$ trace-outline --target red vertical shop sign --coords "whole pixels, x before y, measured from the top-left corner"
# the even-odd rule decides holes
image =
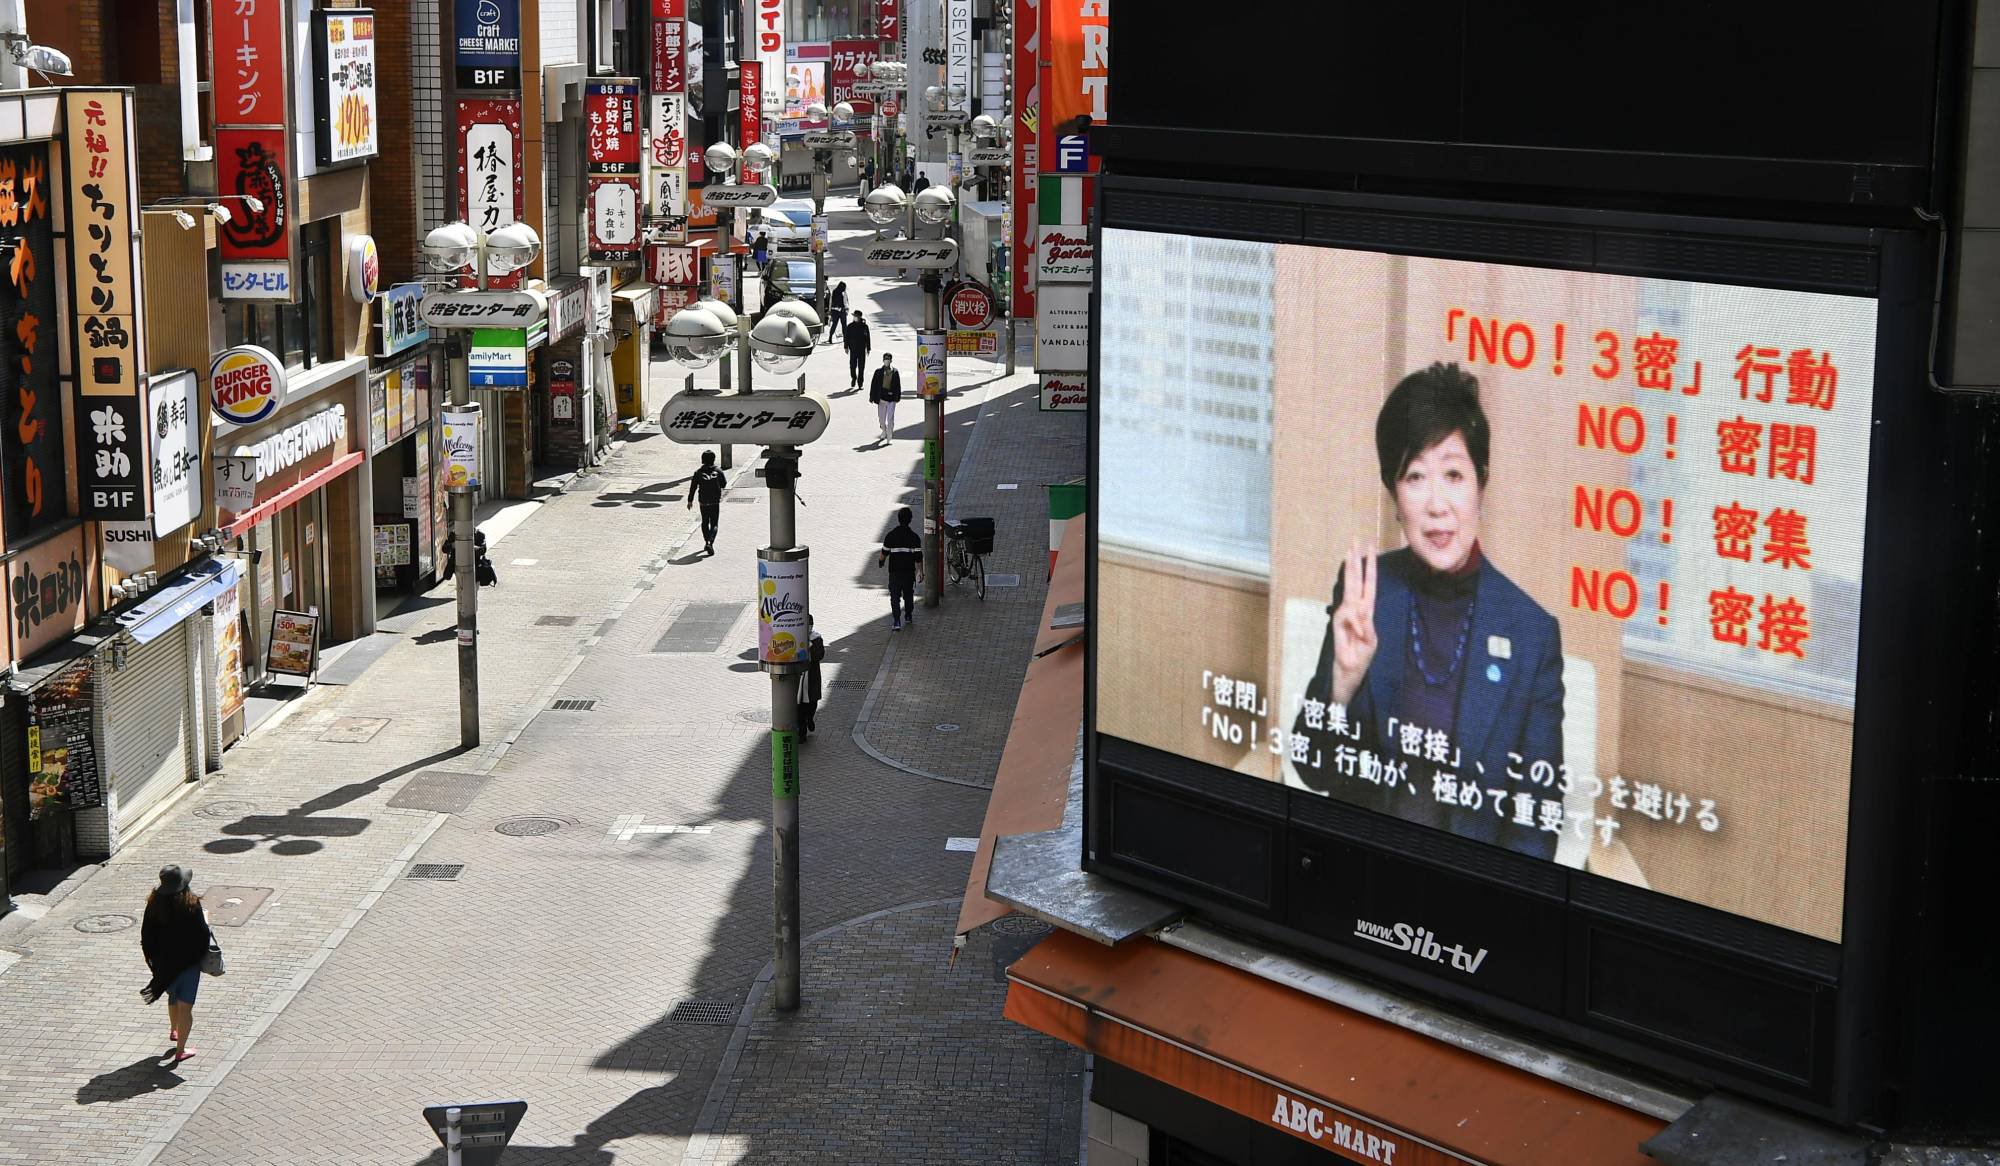
[[[216,7],[211,24],[211,48],[215,64],[214,107],[218,193],[245,197],[227,199],[232,218],[219,232],[223,299],[293,299],[290,256],[289,137],[286,6],[283,0],[232,0]]]
[[[900,23],[899,0],[875,0],[875,10],[876,38],[881,41],[894,43],[900,41]]]
[[[638,86],[635,80],[588,80],[585,87],[586,174],[638,174],[640,159],[640,138],[638,130]]]
[[[1013,152],[1010,257],[1010,314],[1016,319],[1035,319],[1036,308],[1032,277],[1035,268],[1037,217],[1035,202],[1039,174],[1040,74],[1038,59],[1042,33],[1039,22],[1042,0],[1012,0],[1014,40],[1014,123],[1011,146]]]
[[[761,139],[761,114],[762,68],[761,61],[744,60],[739,63],[739,150]],[[752,172],[745,169],[741,181],[748,183],[759,178]]]
[[[1100,125],[1106,120],[1106,98],[1108,83],[1108,15],[1105,3],[1080,4],[1051,2],[1042,5],[1044,49],[1041,58],[1047,62],[1041,85],[1041,170],[1055,170],[1054,148],[1057,137],[1076,132],[1074,124],[1079,117],[1088,117]]]
[[[231,0],[226,4],[218,4],[212,20],[211,41],[217,76],[215,82],[215,123],[220,126],[282,126],[287,125],[285,27],[285,0]]]
[[[653,21],[651,75],[651,92],[655,94],[673,94],[686,92],[686,69],[685,36],[686,0],[652,0]]]
[[[846,100],[853,106],[857,120],[869,118],[875,109],[873,99],[854,95],[856,65],[871,64],[880,58],[880,42],[868,39],[837,39],[830,42],[830,57],[827,100],[830,107]]]

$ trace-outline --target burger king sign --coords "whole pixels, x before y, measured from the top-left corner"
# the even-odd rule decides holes
[[[211,400],[216,414],[237,425],[250,425],[270,417],[280,405],[286,388],[286,377],[283,362],[268,350],[254,345],[241,345],[224,350],[216,356],[211,366]]]

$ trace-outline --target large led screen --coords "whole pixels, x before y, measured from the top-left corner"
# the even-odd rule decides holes
[[[1873,299],[1105,229],[1101,257],[1096,728],[1099,732],[1830,941],[1840,940],[1876,319]]]

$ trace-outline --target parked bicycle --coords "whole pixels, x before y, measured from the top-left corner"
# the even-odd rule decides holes
[[[947,542],[945,560],[950,581],[955,585],[968,579],[972,580],[978,597],[983,601],[986,594],[986,577],[983,558],[993,550],[995,523],[991,517],[969,517],[957,523],[946,521],[943,527]]]

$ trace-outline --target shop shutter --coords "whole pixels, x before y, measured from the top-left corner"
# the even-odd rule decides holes
[[[108,716],[110,744],[107,769],[117,796],[118,829],[123,832],[189,777],[192,748],[188,726],[187,624],[183,623],[150,643],[130,650],[124,669],[111,672]]]

